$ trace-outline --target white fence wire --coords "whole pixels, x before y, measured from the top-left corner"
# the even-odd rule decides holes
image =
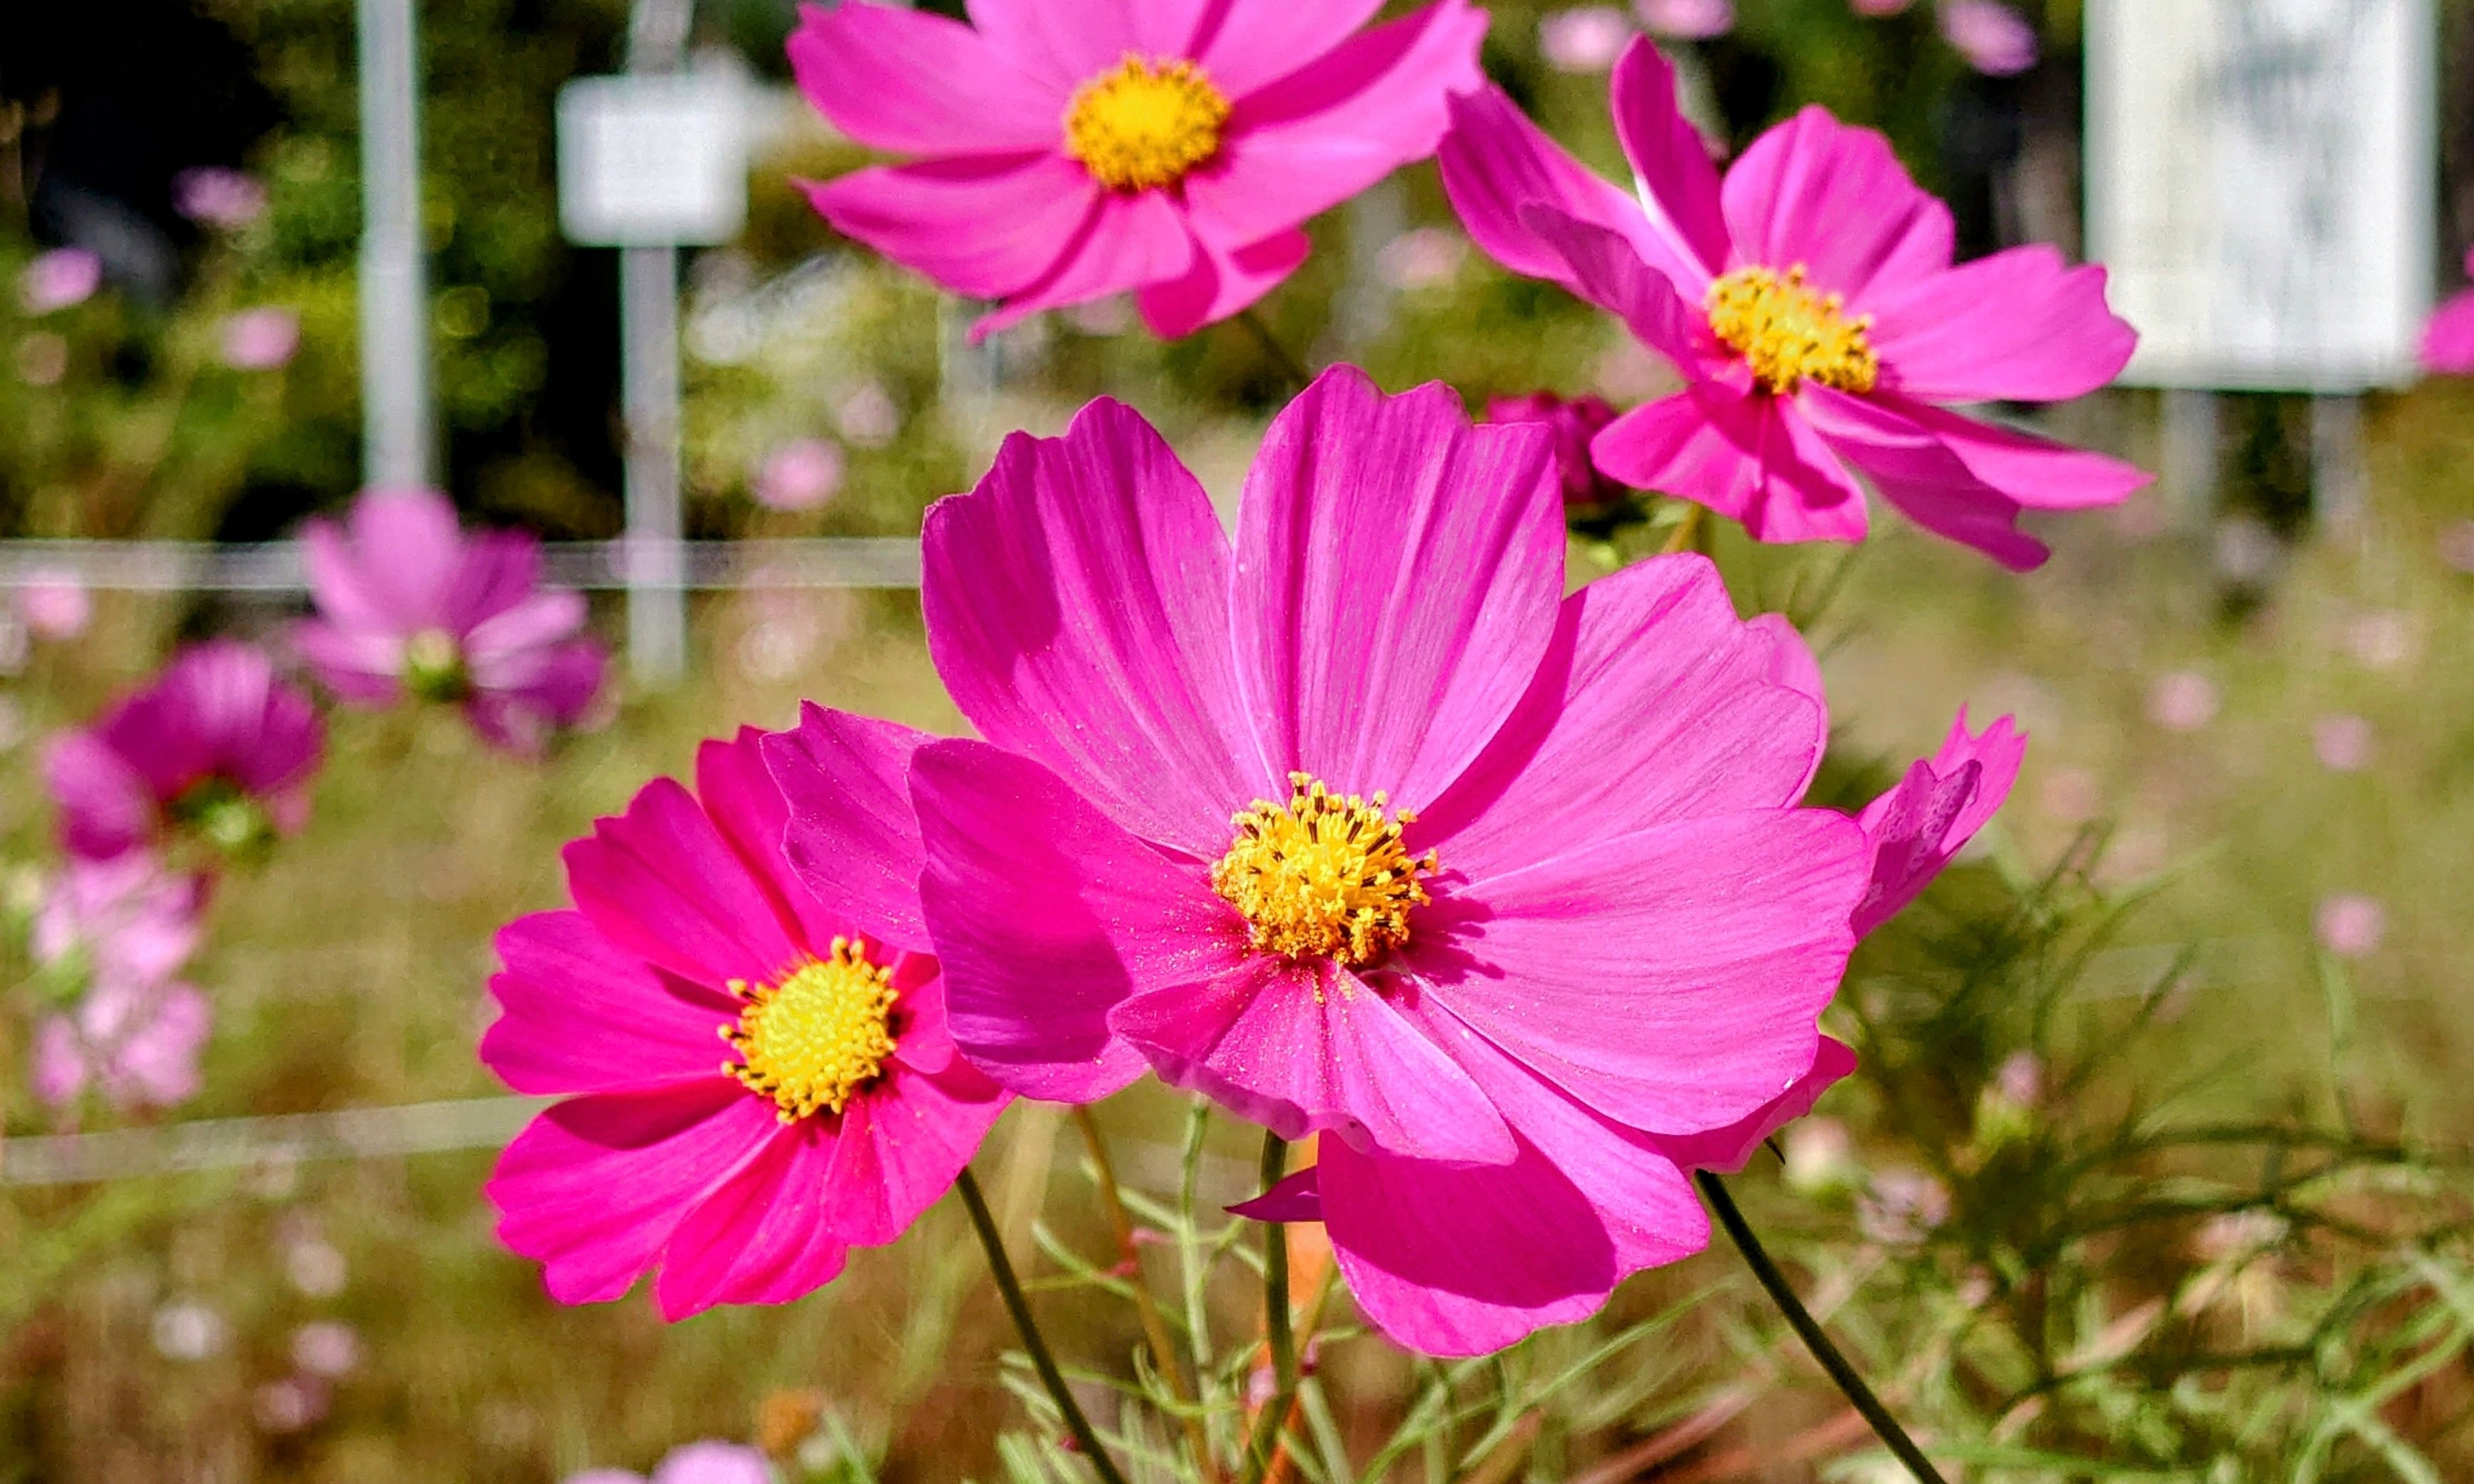
[[[677,571],[679,586],[691,590],[761,588],[916,588],[920,579],[919,541],[912,538],[819,538],[676,542],[570,541],[545,543],[545,576],[552,585],[580,589],[618,589],[669,582],[667,573]],[[255,543],[15,539],[0,541],[0,591],[74,580],[92,589],[155,593],[196,592],[286,594],[304,592],[306,586],[298,542]]]

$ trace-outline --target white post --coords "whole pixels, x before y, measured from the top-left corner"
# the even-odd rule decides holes
[[[359,108],[365,227],[359,260],[359,324],[364,424],[364,482],[376,487],[422,487],[433,483],[434,453],[425,275],[423,255],[418,134],[418,72],[413,0],[358,0]]]
[[[2313,514],[2322,532],[2335,536],[2348,535],[2359,529],[2366,511],[2368,479],[2364,439],[2362,396],[2352,394],[2321,394],[2313,397],[2311,434]]]
[[[674,682],[685,672],[687,656],[681,482],[681,390],[675,246],[624,247],[621,251],[621,335],[630,668],[639,681],[658,684]],[[675,72],[682,61],[693,0],[637,0],[631,15],[628,66],[632,74]]]
[[[2214,393],[2172,388],[2164,392],[2161,460],[2162,491],[2171,527],[2186,535],[2204,535],[2214,522],[2220,450],[2220,401]]]

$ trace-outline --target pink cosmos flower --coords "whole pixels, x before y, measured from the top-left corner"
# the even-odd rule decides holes
[[[2426,326],[2420,348],[2420,358],[2426,370],[2440,373],[2474,375],[2474,288],[2451,297],[2436,312]],[[2468,276],[2474,278],[2474,251],[2469,251],[2464,268]]]
[[[1447,0],[1365,32],[1380,0],[1164,0],[1133,6],[1095,6],[1084,0],[970,0],[971,24],[873,3],[808,8],[788,48],[801,89],[837,128],[870,147],[921,158],[807,187],[816,207],[836,228],[964,296],[1002,301],[971,332],[980,338],[1039,311],[1134,290],[1144,321],[1160,336],[1179,337],[1249,307],[1299,266],[1310,248],[1300,224],[1433,151],[1445,127],[1445,94],[1480,84],[1477,52],[1488,19],[1466,0]]]
[[[1393,1337],[1430,1353],[1477,1353],[1592,1311],[1625,1274],[1698,1251],[1709,1228],[1669,1139],[1722,1131],[1759,1113],[1813,1067],[1868,866],[1862,830],[1841,814],[1797,808],[1827,734],[1820,706],[1782,676],[1811,666],[1784,625],[1738,622],[1710,564],[1690,555],[1643,562],[1564,598],[1561,494],[1549,431],[1534,424],[1467,424],[1457,395],[1437,385],[1387,398],[1354,369],[1335,368],[1273,420],[1244,489],[1233,548],[1201,487],[1137,414],[1105,399],[1086,407],[1060,441],[1013,436],[975,492],[939,502],[926,519],[924,604],[933,657],[958,706],[987,740],[932,742],[910,767],[927,855],[920,895],[950,990],[955,1037],[977,1065],[1023,1094],[1079,1103],[1110,1094],[1150,1067],[1292,1137],[1321,1134],[1319,1165],[1248,1210],[1318,1209],[1363,1309]]]
[[[72,858],[44,898],[32,925],[30,947],[36,963],[48,966],[75,959],[88,983],[121,983],[152,987],[168,981],[187,962],[198,946],[206,887],[203,877],[172,872],[147,850],[130,850],[105,860]]]
[[[56,568],[33,573],[17,592],[17,608],[30,632],[48,639],[66,640],[82,634],[92,617],[92,597],[81,577],[74,570]]]
[[[1635,9],[1651,35],[1683,40],[1707,39],[1726,35],[1734,26],[1735,16],[1733,0],[1635,0]]]
[[[755,1448],[713,1440],[682,1446],[668,1454],[651,1477],[650,1484],[771,1484],[773,1475],[764,1454]],[[597,1469],[568,1476],[563,1484],[647,1484],[642,1475],[620,1469]]]
[[[22,273],[19,288],[21,305],[28,315],[38,316],[74,306],[91,297],[101,285],[103,265],[100,256],[85,248],[62,248],[39,253]]]
[[[1520,395],[1492,397],[1487,404],[1486,419],[1492,422],[1534,421],[1547,426],[1554,435],[1553,448],[1565,510],[1586,513],[1619,505],[1631,498],[1633,491],[1598,472],[1590,458],[1590,444],[1596,434],[1617,418],[1616,409],[1603,398],[1587,394],[1568,400],[1546,391]]]
[[[1913,762],[1898,785],[1869,803],[1857,819],[1874,850],[1873,878],[1853,917],[1856,936],[1865,937],[1910,903],[1990,820],[2005,801],[2023,764],[2027,739],[2005,715],[1979,733],[1971,733],[1963,706],[1942,748],[1930,758]]]
[[[780,511],[814,510],[828,503],[837,491],[844,476],[845,460],[840,447],[830,440],[811,438],[792,441],[772,450],[763,462],[753,488],[756,500],[765,508]]]
[[[244,855],[305,823],[309,805],[307,786],[323,754],[323,727],[307,697],[278,678],[268,656],[255,645],[217,639],[186,648],[144,689],[118,702],[94,725],[61,736],[47,758],[50,790],[60,809],[61,844],[74,855],[104,860],[189,832],[227,855]]]
[[[1566,73],[1599,73],[1610,67],[1636,32],[1632,22],[1619,8],[1608,5],[1587,5],[1551,12],[1540,19],[1538,32],[1540,54],[1549,66]]]
[[[2133,467],[1951,413],[1947,402],[2068,399],[2105,385],[2128,359],[2136,336],[2106,308],[2101,268],[2069,269],[2051,248],[2024,246],[1953,269],[1951,214],[1911,181],[1880,134],[1845,126],[1811,107],[1756,140],[1721,181],[1698,134],[1677,110],[1673,70],[1645,40],[1619,61],[1612,87],[1617,132],[1642,183],[1638,197],[1583,170],[1494,89],[1453,100],[1454,128],[1440,153],[1445,189],[1478,245],[1516,273],[1551,280],[1622,318],[1638,340],[1678,366],[1688,389],[1628,413],[1595,440],[1594,460],[1611,478],[1703,502],[1766,541],[1862,539],[1868,523],[1858,473],[1916,522],[2022,570],[2041,563],[2049,549],[2015,527],[2022,511],[2112,505],[2149,480]]]
[[[220,353],[225,365],[240,371],[270,371],[287,365],[297,353],[301,339],[301,319],[293,310],[274,307],[258,307],[233,314],[223,322]]]
[[[607,661],[600,645],[578,634],[589,615],[582,594],[540,587],[541,547],[535,537],[515,531],[463,534],[450,500],[433,491],[369,491],[358,496],[342,525],[311,520],[301,539],[317,617],[294,627],[290,640],[326,685],[349,703],[376,706],[395,705],[407,695],[460,705],[476,732],[493,744],[518,752],[538,752],[553,730],[577,724],[602,688]]]
[[[222,167],[201,167],[182,171],[173,179],[173,194],[176,209],[194,222],[226,230],[236,230],[254,223],[266,209],[268,199],[266,189],[260,182],[245,173]]]
[[[203,1086],[199,1063],[212,1021],[206,996],[186,983],[152,984],[122,980],[97,982],[71,1013],[45,1017],[35,1029],[31,1084],[38,1098],[51,1108],[65,1107],[92,1088],[115,1110],[172,1107],[194,1097]]]
[[[2041,56],[2036,29],[2012,9],[1997,0],[1940,0],[1937,24],[1945,39],[1978,72],[1991,77],[2011,77],[2033,68]]]
[[[695,792],[661,778],[564,852],[575,910],[540,913],[512,922],[497,939],[505,969],[490,986],[503,1013],[481,1042],[481,1058],[516,1091],[565,1096],[513,1140],[487,1187],[507,1247],[543,1264],[549,1293],[568,1304],[616,1300],[651,1270],[661,1312],[675,1320],[721,1304],[787,1303],[834,1279],[852,1246],[889,1243],[953,1183],[1007,1098],[956,1054],[916,898],[919,837],[904,794],[903,768],[925,735],[809,706],[796,731],[704,744],[697,756]],[[795,874],[781,843],[796,813],[809,850]]]
[[[2332,895],[2321,901],[2315,919],[2315,931],[2320,943],[2330,952],[2341,958],[2356,959],[2366,957],[2376,951],[2385,938],[2387,920],[2384,906],[2377,898],[2358,894]]]

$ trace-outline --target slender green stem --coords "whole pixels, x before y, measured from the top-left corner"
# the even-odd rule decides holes
[[[966,1165],[956,1181],[989,1263],[991,1274],[1035,1369],[1079,1447],[1104,1484],[1126,1484],[1124,1477],[1102,1445],[1095,1430],[1076,1401],[1037,1327],[992,1216],[971,1170]]]
[[[1661,550],[1660,555],[1673,555],[1688,550],[1698,550],[1704,508],[1697,503],[1687,503],[1683,514]]]
[[[1266,1333],[1274,1377],[1274,1394],[1261,1412],[1249,1446],[1243,1484],[1260,1484],[1269,1472],[1298,1386],[1298,1366],[1292,1327],[1285,1224],[1266,1221],[1264,1246]],[[1285,1176],[1286,1141],[1267,1129],[1261,1161],[1262,1186],[1267,1192]]]
[[[1087,1105],[1077,1105],[1073,1115],[1093,1161],[1098,1191],[1124,1261],[1132,1268],[1128,1276],[1139,1315],[1155,1366],[1179,1404],[1191,1403],[1193,1397],[1186,1386],[1177,1355],[1143,1269],[1141,1251],[1122,1198],[1115,1170],[1104,1136]],[[1182,1421],[1196,1465],[1206,1481],[1215,1484],[1218,1476],[1200,1412],[1188,1411]]]
[[[1695,1181],[1756,1276],[1815,1358],[1888,1448],[1922,1484],[1946,1484],[1942,1476],[1807,1309],[1750,1228],[1719,1178],[1707,1170],[1696,1172]]]
[[[1268,324],[1263,321],[1254,308],[1249,306],[1236,316],[1270,360],[1300,392],[1313,381],[1313,372],[1282,344]]]

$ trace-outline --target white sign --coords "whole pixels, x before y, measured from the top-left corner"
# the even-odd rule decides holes
[[[728,76],[651,75],[580,79],[562,87],[557,106],[561,225],[570,241],[589,246],[643,247],[724,244],[739,235],[746,216],[744,107],[740,81]]]
[[[2112,272],[2112,302],[2143,337],[2123,381],[2163,387],[2346,392],[2413,380],[2414,346],[2434,289],[2436,34],[2430,0],[2086,0],[2088,254]]]

